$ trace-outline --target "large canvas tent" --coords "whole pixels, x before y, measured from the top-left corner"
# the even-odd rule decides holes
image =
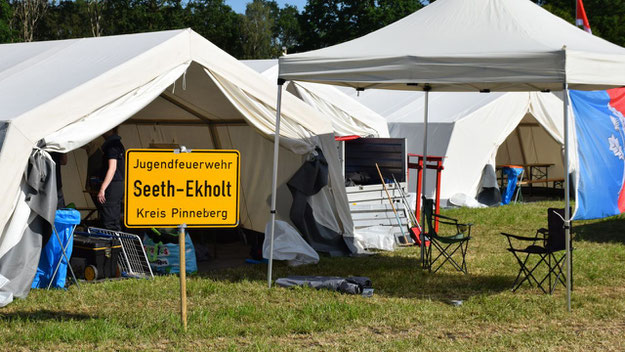
[[[282,208],[277,209],[277,217],[288,221],[289,193],[283,185],[318,146],[322,149],[328,162],[330,185],[343,183],[331,124],[329,120],[289,93],[282,96],[289,105],[279,111],[282,125],[279,129],[274,125],[276,96],[271,81],[236,60],[190,29],[140,34],[58,41],[0,45],[0,154],[0,168],[3,172],[0,196],[0,272],[10,281],[1,291],[30,285],[15,281],[20,274],[28,280],[29,269],[33,273],[38,259],[16,254],[26,240],[24,234],[34,214],[27,198],[24,174],[30,158],[46,156],[33,150],[68,152],[74,151],[119,124],[125,147],[148,147],[152,142],[184,145],[190,148],[236,148],[242,152],[240,226],[263,232],[271,214],[268,200],[272,193],[272,163],[272,139],[278,140],[275,131],[279,130],[281,155],[280,169],[274,169],[273,188],[279,190]],[[349,237],[353,227],[343,187],[325,188],[311,203],[317,221]],[[71,173],[81,167],[69,167],[62,172],[69,177],[64,184],[67,200],[83,198],[84,176]],[[84,153],[74,152],[69,162],[86,162]]]
[[[430,91],[564,91],[563,113],[564,117],[565,212],[567,255],[567,306],[570,311],[570,255],[568,157],[569,122],[568,89],[589,90],[606,89],[625,85],[625,49],[580,30],[528,0],[439,0],[403,19],[372,33],[345,43],[309,52],[280,57],[280,79],[285,80],[296,80],[341,85],[363,89],[378,88],[425,91],[424,108],[424,152],[427,156],[428,95]]]
[[[339,136],[346,136],[357,135],[363,137],[389,138],[389,133],[387,123],[384,117],[380,115],[355,99],[351,99],[347,94],[332,86],[303,82],[291,82],[285,89],[299,98],[331,120],[335,134]],[[274,81],[278,78],[278,59],[268,60],[243,60],[244,63],[258,72]]]
[[[559,177],[564,173],[562,147],[564,140],[561,98],[552,93],[530,92],[494,92],[489,94],[470,92],[430,93],[429,106],[429,140],[428,151],[429,155],[444,156],[441,190],[441,198],[444,202],[456,194],[464,194],[474,198],[477,194],[485,165],[491,165],[493,171],[497,165],[546,163],[554,166],[549,169],[550,174]],[[423,114],[425,96],[423,92],[413,92],[409,95],[397,91],[381,90],[368,90],[359,94],[351,90],[347,92],[356,100],[386,115],[391,136],[406,139],[408,153],[422,154],[423,149],[422,138],[424,129]],[[429,177],[426,192],[430,197],[435,188],[435,178]],[[416,178],[413,173],[409,179],[409,190],[416,191]]]

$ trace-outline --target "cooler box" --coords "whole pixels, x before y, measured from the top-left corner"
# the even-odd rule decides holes
[[[73,254],[70,262],[77,277],[90,281],[107,278],[121,277],[121,268],[117,261],[121,251],[121,244],[117,238],[96,235],[84,233],[76,233],[74,237]]]

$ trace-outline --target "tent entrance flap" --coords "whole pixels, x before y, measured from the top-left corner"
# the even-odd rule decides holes
[[[527,114],[499,147],[497,151],[495,164],[501,170],[502,165],[518,165],[524,168],[523,178],[528,181],[526,186],[532,190],[532,194],[540,193],[546,196],[555,196],[556,188],[561,189],[564,180],[562,176],[564,172],[563,147],[562,143],[558,142],[534,116]]]
[[[302,235],[307,241],[316,251],[328,253],[332,256],[343,256],[351,253],[345,242],[341,234],[319,223],[315,218],[313,214],[313,210],[309,202],[309,198],[322,190],[322,188],[327,186],[329,173],[327,162],[322,151],[318,148],[310,159],[304,163],[288,182],[288,187],[292,194],[293,198],[290,214],[290,218]]]

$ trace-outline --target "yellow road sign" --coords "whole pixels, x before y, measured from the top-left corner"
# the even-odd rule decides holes
[[[125,180],[125,223],[127,227],[177,227],[182,224],[192,227],[237,227],[239,220],[239,195],[240,153],[235,150],[193,150],[189,152],[176,152],[172,149],[130,149],[126,151]]]

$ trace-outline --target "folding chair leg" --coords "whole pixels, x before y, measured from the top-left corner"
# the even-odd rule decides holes
[[[526,265],[522,267],[526,269],[526,274],[524,278],[518,283],[516,287],[512,288],[514,293],[522,284],[524,282],[527,280],[531,283],[530,279],[533,279],[536,283],[539,288],[546,294],[547,292],[542,285],[542,284],[546,278],[543,278],[543,280],[539,282],[535,277],[533,273],[540,265],[543,262],[547,263],[546,259],[544,258],[547,256],[540,255],[540,260],[533,266],[531,270],[527,270]],[[521,263],[519,259],[517,256],[517,260]]]
[[[448,254],[447,251],[452,244],[447,245],[444,249],[439,244],[435,243],[440,253],[432,262],[432,266],[441,256],[445,258],[442,263],[438,265],[438,266],[434,271],[435,274],[444,264],[448,262],[454,266],[456,270],[460,271],[466,274],[466,263],[465,259],[466,253],[466,247],[463,247],[463,243],[460,243],[452,252]],[[462,263],[458,264],[453,258],[453,256],[459,249],[461,250],[462,259]]]
[[[512,252],[520,267],[517,276],[514,281],[513,286],[512,292],[515,292],[527,278],[531,273],[527,267],[527,262],[529,259],[529,255],[528,253],[523,261],[522,262],[516,253]],[[519,283],[519,279],[521,279],[521,274],[525,274],[525,275],[521,281]],[[527,281],[532,285],[531,281]]]
[[[430,241],[430,246],[426,246],[424,253],[424,257],[422,263],[423,270],[424,269],[428,269],[429,272],[431,272],[432,266],[432,260],[431,262],[432,255],[432,251],[433,241]]]
[[[554,291],[551,289],[552,285],[551,274],[552,273],[551,266],[551,259],[552,255],[549,255],[548,258],[548,262],[549,270],[548,275],[549,279],[548,281],[550,289],[550,294]]]
[[[565,258],[565,255],[563,256],[558,260],[556,258],[554,254],[552,252],[553,259],[555,262],[554,268],[550,268],[550,273],[552,272],[557,275],[552,287],[551,288],[551,293],[554,291],[557,284],[559,282],[564,286],[566,287],[566,283],[564,278],[566,277],[562,269],[562,264]],[[554,272],[557,268],[558,272],[556,273]]]
[[[60,258],[58,263],[57,264],[49,283],[47,289],[49,290],[55,278],[63,258],[65,258],[67,262],[67,266],[68,266],[73,279],[79,289],[79,285],[75,275],[71,266],[69,258],[67,257],[65,249],[69,244],[69,240],[67,244],[63,245],[60,236],[56,230],[55,226],[53,225],[52,227],[55,234],[60,245],[62,252],[62,258]],[[73,228],[72,230],[72,235],[73,233]]]

